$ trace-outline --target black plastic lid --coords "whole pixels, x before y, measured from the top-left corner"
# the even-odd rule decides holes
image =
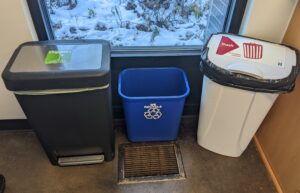
[[[14,91],[48,90],[51,89],[64,89],[85,88],[100,87],[109,84],[110,80],[110,46],[109,42],[101,40],[58,40],[56,41],[49,41],[29,42],[21,44],[14,52],[2,74],[3,79],[7,89]]]

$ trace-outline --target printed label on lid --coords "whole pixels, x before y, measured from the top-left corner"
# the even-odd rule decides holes
[[[259,44],[253,43],[243,43],[244,55],[245,58],[254,59],[261,59],[263,55],[263,46]]]
[[[216,54],[221,55],[223,55],[236,49],[240,47],[232,40],[229,37],[223,36],[222,37],[218,47]]]

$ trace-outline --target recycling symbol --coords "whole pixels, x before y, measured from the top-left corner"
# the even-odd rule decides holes
[[[153,103],[147,106],[144,106],[145,110],[146,108],[147,110],[148,111],[144,112],[144,117],[147,119],[152,119],[156,120],[160,118],[161,118],[162,114],[160,110],[162,108],[161,104],[159,107],[156,103]]]

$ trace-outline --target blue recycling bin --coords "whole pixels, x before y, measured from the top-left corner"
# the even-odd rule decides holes
[[[119,76],[118,92],[122,99],[127,128],[127,133],[129,140],[133,142],[152,141],[164,141],[175,140],[178,134],[180,123],[182,113],[186,97],[189,95],[190,90],[185,72],[178,68],[131,68],[122,71]]]

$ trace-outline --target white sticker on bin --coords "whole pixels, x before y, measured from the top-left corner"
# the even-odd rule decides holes
[[[292,67],[296,65],[296,55],[295,51],[285,46],[277,44],[254,39],[234,35],[224,34],[217,34],[212,36],[208,44],[209,51],[208,54],[208,59],[214,64],[221,68],[231,71],[235,72],[242,73],[265,79],[281,79],[287,77],[291,73]]]
[[[146,105],[143,107],[147,110],[144,113],[144,117],[147,119],[152,119],[156,120],[161,118],[162,117],[162,113],[161,110],[162,106],[160,105],[155,104],[157,103],[152,103],[148,105]]]

